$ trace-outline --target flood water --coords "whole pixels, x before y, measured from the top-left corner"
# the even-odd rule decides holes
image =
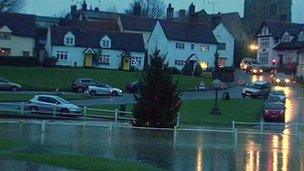
[[[132,162],[142,163],[168,170],[222,170],[244,170],[248,171],[257,170],[280,170],[284,171],[291,170],[295,171],[300,170],[304,170],[304,139],[303,135],[296,136],[286,135],[254,135],[242,133],[238,135],[237,142],[235,142],[233,133],[210,132],[188,131],[179,131],[174,135],[173,131],[142,130],[127,128],[111,129],[106,127],[70,125],[46,125],[44,133],[39,124],[30,124],[28,123],[18,124],[0,123],[0,135],[1,139],[8,139],[27,142],[29,145],[26,151],[33,153],[68,154],[91,156],[107,158],[117,160],[124,160]]]

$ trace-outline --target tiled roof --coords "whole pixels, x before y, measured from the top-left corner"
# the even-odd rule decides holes
[[[155,19],[143,17],[138,17],[126,15],[122,15],[120,16],[121,20],[122,26],[124,30],[139,31],[147,31],[152,32],[152,30],[153,30],[157,20]]]
[[[304,24],[292,23],[285,23],[273,21],[265,21],[262,25],[261,27],[265,24],[270,30],[273,36],[277,38],[280,38],[285,31],[286,31],[290,34],[295,36],[296,35],[304,28]]]
[[[69,32],[69,31],[72,32],[75,37],[75,47],[83,47],[100,48],[100,41],[106,34],[111,40],[111,48],[109,49],[126,51],[145,52],[143,38],[141,34],[130,33],[112,32],[104,32],[93,30],[86,29],[86,30],[81,29],[77,27],[52,27],[51,31],[52,33],[52,43],[53,45],[64,46],[63,41],[65,34]]]
[[[159,20],[161,26],[165,33],[167,38],[170,40],[180,41],[197,43],[212,44],[217,44],[216,38],[215,38],[209,25],[207,24],[199,23],[183,22],[173,21],[163,20]]]
[[[304,41],[297,41],[297,39],[296,37],[293,41],[289,42],[283,42],[279,43],[276,47],[272,48],[275,50],[299,50],[304,49]]]
[[[6,25],[11,31],[12,29],[12,34],[14,35],[28,37],[34,37],[35,35],[35,21],[36,19],[34,15],[30,15],[11,13],[0,13],[0,28],[1,28]]]
[[[108,32],[119,32],[120,30],[118,25],[116,21],[101,20],[99,21],[81,21],[77,20],[61,19],[59,23],[58,24],[59,26],[68,27],[78,27],[80,28],[94,30]]]

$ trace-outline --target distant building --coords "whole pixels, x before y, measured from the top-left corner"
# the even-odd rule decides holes
[[[0,56],[24,56],[28,57],[30,56],[34,56],[35,38],[36,34],[35,25],[35,21],[36,19],[34,15],[15,14],[7,13],[1,13],[0,16]]]
[[[141,70],[143,69],[145,52],[142,34],[113,32],[104,32],[96,30],[84,29],[77,27],[66,27],[54,26],[49,28],[47,39],[46,48],[49,55],[57,58],[58,61],[57,65],[64,66],[72,66],[101,68],[129,70],[133,67]]]
[[[275,67],[284,64],[297,64],[299,51],[303,50],[304,46],[304,24],[290,23],[286,23],[270,21],[264,21],[258,30],[257,35],[258,48],[257,55],[257,60],[266,67]]]
[[[244,24],[244,27],[250,38],[253,38],[258,28],[262,23],[264,21],[269,20],[273,21],[290,23],[291,22],[292,12],[292,0],[245,0],[244,7],[244,16],[243,20]]]
[[[208,24],[196,23],[174,21],[164,20],[158,20],[148,42],[148,50],[151,55],[156,48],[160,50],[161,54],[165,55],[166,59],[165,61],[169,64],[170,67],[174,67],[181,70],[187,62],[189,62],[195,67],[198,63],[203,69],[207,69],[209,67],[213,67],[214,65],[215,54],[217,50],[217,41],[211,29]]]

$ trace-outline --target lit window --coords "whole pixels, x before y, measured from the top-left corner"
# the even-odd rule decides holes
[[[210,48],[209,45],[203,45],[202,44],[201,49],[203,52],[208,52]]]
[[[203,70],[206,70],[208,67],[208,62],[203,61],[199,63],[201,64],[200,65]]]
[[[185,44],[183,43],[176,43],[175,48],[178,49],[184,49],[185,48]]]
[[[226,43],[219,43],[218,46],[218,50],[226,50]]]

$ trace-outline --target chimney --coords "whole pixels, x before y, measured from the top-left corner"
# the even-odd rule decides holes
[[[171,4],[170,2],[167,9],[167,19],[173,19],[174,9]]]
[[[186,10],[182,9],[183,10],[179,10],[179,18],[184,19],[186,15]]]
[[[75,19],[77,14],[76,15],[77,11],[77,6],[76,5],[72,5],[70,8],[70,15],[71,19]]]
[[[133,14],[136,16],[141,16],[141,6],[139,2],[135,2],[134,7],[133,11],[134,9]]]
[[[217,26],[217,25],[221,23],[222,19],[220,11],[217,15],[213,16],[211,20],[212,20],[213,25]]]
[[[189,15],[194,15],[195,11],[195,6],[192,2],[191,5],[189,7]]]
[[[83,1],[82,8],[83,11],[87,11],[87,6],[86,1]]]

